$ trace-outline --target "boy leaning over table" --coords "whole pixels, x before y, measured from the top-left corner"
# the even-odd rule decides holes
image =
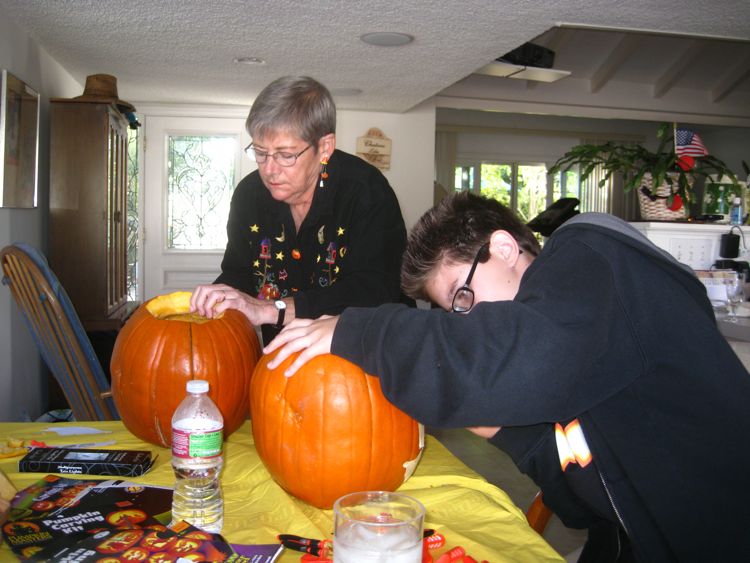
[[[470,428],[504,450],[542,489],[545,501],[567,526],[588,528],[590,536],[578,561],[731,562],[750,558],[750,485],[750,377],[719,331],[704,288],[690,270],[656,247],[626,223],[606,214],[580,214],[559,228],[540,250],[531,232],[499,203],[466,193],[450,197],[424,215],[411,232],[402,267],[402,287],[409,296],[430,300],[441,308],[417,310],[397,305],[347,309],[338,317],[294,321],[264,349],[266,353],[279,349],[273,368],[295,351],[302,351],[286,372],[289,377],[312,356],[332,352],[379,376],[383,392],[394,404],[426,425]]]

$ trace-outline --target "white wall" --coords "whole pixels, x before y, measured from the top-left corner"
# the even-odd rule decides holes
[[[355,155],[357,138],[365,135],[370,128],[375,127],[381,130],[392,142],[391,168],[383,172],[396,192],[407,228],[411,227],[428,208],[432,207],[433,195],[435,131],[435,108],[430,101],[402,114],[376,112],[346,111],[339,111],[337,115],[337,148]]]
[[[49,183],[49,98],[74,96],[82,93],[82,87],[25,32],[0,9],[0,66],[26,82],[41,94],[38,207],[33,209],[0,209],[0,248],[14,241],[25,241],[46,251]],[[1,286],[0,291],[0,421],[17,420],[25,415],[36,418],[46,406],[47,393],[46,384],[46,371],[30,336],[13,302],[7,287]]]

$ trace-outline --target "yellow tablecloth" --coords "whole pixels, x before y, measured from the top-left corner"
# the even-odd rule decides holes
[[[505,493],[468,468],[433,437],[427,436],[425,451],[416,472],[399,490],[419,499],[426,507],[425,527],[435,529],[445,535],[449,547],[460,545],[477,560],[484,559],[491,562],[534,562],[562,561],[561,557],[535,532],[527,525],[524,515]],[[312,538],[332,538],[332,511],[317,509],[289,495],[274,482],[256,454],[249,421],[227,439],[225,447],[225,464],[221,479],[225,502],[225,518],[223,534],[231,543],[251,544],[275,543],[278,533],[291,533]],[[141,441],[125,429],[121,422],[82,422],[76,423],[59,423],[53,426],[83,426],[106,430],[108,434],[61,436],[43,430],[51,425],[47,423],[0,423],[0,443],[4,443],[7,437],[42,440],[51,445],[97,442],[112,440],[117,442],[108,448],[125,449],[148,449],[159,455],[154,467],[142,477],[126,479],[148,484],[171,486],[173,481],[169,449],[156,447]],[[38,480],[43,474],[18,472],[18,458],[0,459],[0,467],[19,490]],[[299,561],[301,554],[287,550],[280,559],[281,563]],[[6,544],[0,547],[0,561],[12,560],[12,554]]]

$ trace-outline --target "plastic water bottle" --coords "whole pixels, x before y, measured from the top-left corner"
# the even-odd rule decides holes
[[[184,520],[207,532],[219,533],[223,525],[223,499],[219,481],[222,464],[223,417],[215,404],[207,394],[209,387],[208,382],[203,380],[192,380],[187,382],[187,395],[175,412],[172,419],[172,464],[175,476],[172,510],[172,524]]]
[[[742,206],[742,201],[740,197],[736,196],[733,201],[733,203],[730,214],[730,223],[733,225],[742,225],[744,216]]]

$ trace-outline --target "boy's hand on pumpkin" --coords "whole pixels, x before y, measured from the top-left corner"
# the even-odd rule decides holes
[[[263,350],[266,355],[278,349],[278,354],[267,364],[270,369],[274,369],[278,366],[292,354],[296,352],[301,352],[285,371],[283,375],[290,377],[304,364],[316,356],[330,353],[333,334],[339,317],[325,315],[316,320],[304,319],[296,319],[286,326]]]

